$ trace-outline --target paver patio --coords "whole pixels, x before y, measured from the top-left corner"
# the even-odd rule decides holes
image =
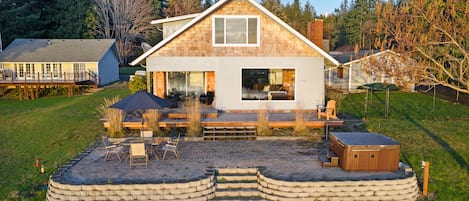
[[[322,168],[318,162],[318,143],[314,143],[304,140],[277,140],[225,141],[187,141],[183,139],[179,145],[180,159],[178,160],[169,152],[165,160],[156,160],[151,156],[147,169],[143,166],[130,168],[128,162],[119,160],[105,161],[103,158],[105,151],[102,146],[98,146],[74,165],[64,171],[59,180],[63,183],[74,184],[133,183],[166,183],[185,182],[199,179],[205,176],[208,170],[215,168],[234,167],[242,168],[255,167],[260,168],[263,174],[271,178],[292,181],[370,180],[405,178],[405,173],[401,171],[391,172],[349,172],[343,171],[339,168]]]

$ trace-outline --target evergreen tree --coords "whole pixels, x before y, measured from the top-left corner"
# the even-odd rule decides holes
[[[202,4],[203,8],[206,9],[212,6],[213,4],[212,0],[204,0]]]
[[[3,45],[5,46],[11,42],[15,38],[41,38],[46,36],[46,29],[43,23],[40,19],[43,12],[44,4],[38,1],[34,0],[25,1],[23,0],[11,0],[0,3],[0,30],[2,34]]]
[[[284,21],[286,21],[286,17],[284,12],[284,8],[281,4],[280,0],[262,0],[261,3],[261,5],[278,17]]]
[[[156,16],[157,19],[166,17],[165,14],[165,10],[167,9],[168,5],[167,1],[165,0],[152,0],[152,5],[154,9]]]
[[[306,35],[306,28],[303,22],[302,17],[302,12],[299,0],[294,0],[293,4],[289,4],[285,6],[285,8],[286,22],[293,28],[299,32],[304,35]]]
[[[78,1],[72,0],[55,0],[54,5],[53,3],[47,13],[49,17],[44,17],[43,20],[45,20],[49,23],[46,27],[49,27],[47,35],[51,38],[83,38],[86,34],[87,30],[86,23],[86,17],[92,0],[82,0]],[[51,20],[47,21],[47,18]]]

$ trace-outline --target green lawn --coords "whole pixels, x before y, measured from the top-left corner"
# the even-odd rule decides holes
[[[432,110],[433,101],[432,97],[420,94],[396,92],[390,94],[390,111],[388,120],[384,118],[384,108],[385,93],[373,93],[372,102],[368,109],[367,118],[362,130],[382,133],[395,139],[401,143],[401,160],[411,165],[417,174],[419,181],[422,180],[423,171],[421,165],[421,160],[430,161],[430,169],[429,192],[438,200],[469,200],[469,179],[468,175],[469,167],[469,107],[440,100],[436,101],[434,113]],[[353,94],[348,96],[340,103],[338,111],[345,116],[359,118],[364,117],[365,94]]]
[[[55,169],[65,163],[98,139],[105,132],[99,119],[96,107],[103,102],[103,97],[113,97],[117,95],[124,97],[130,94],[127,88],[109,88],[90,96],[60,97],[43,98],[29,101],[7,100],[0,99],[0,165],[0,197],[9,200],[45,200],[45,191],[40,189],[42,185],[46,184],[49,176]],[[439,200],[469,200],[469,180],[468,173],[469,151],[469,107],[437,100],[434,115],[432,115],[432,98],[424,95],[405,93],[392,93],[390,100],[390,115],[388,120],[384,119],[384,93],[374,94],[367,113],[367,121],[361,129],[385,134],[399,141],[402,146],[401,159],[413,167],[420,180],[422,173],[420,163],[423,159],[431,162],[430,178],[430,192]],[[338,102],[340,116],[358,119],[364,117],[364,94],[353,94]],[[39,169],[33,166],[35,156],[40,157],[40,161],[45,165],[46,175],[39,174]]]
[[[58,167],[65,163],[98,139],[105,132],[96,109],[103,101],[103,97],[113,97],[118,95],[122,97],[129,95],[128,88],[109,88],[90,96],[58,97],[42,98],[28,101],[10,100],[0,100],[0,198],[8,198],[5,200],[20,200],[25,199],[44,200],[46,191],[38,189],[48,181],[48,176]],[[46,174],[41,175],[38,168],[34,167],[34,159],[36,155],[45,166]]]

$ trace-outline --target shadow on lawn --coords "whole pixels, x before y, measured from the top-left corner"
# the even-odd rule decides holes
[[[442,147],[455,159],[462,169],[464,169],[469,170],[468,164],[466,160],[454,149],[443,139],[425,127],[412,117],[406,112],[404,112],[394,107],[390,106],[390,110],[402,115],[403,118],[411,123],[421,130],[430,137]],[[379,101],[384,102],[381,98],[377,97],[376,97]]]
[[[423,131],[441,146],[457,161],[462,169],[465,169],[469,171],[468,164],[466,160],[455,150],[444,140],[440,137],[434,133],[423,126],[418,122],[414,120],[415,119],[409,117],[407,120],[416,126]]]

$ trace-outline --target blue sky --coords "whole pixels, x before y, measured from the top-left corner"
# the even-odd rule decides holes
[[[306,1],[309,1],[316,11],[316,13],[320,15],[320,14],[333,13],[335,9],[335,8],[339,8],[343,0],[300,0],[301,5],[304,5]],[[294,1],[292,0],[281,0],[282,4],[292,3]]]

